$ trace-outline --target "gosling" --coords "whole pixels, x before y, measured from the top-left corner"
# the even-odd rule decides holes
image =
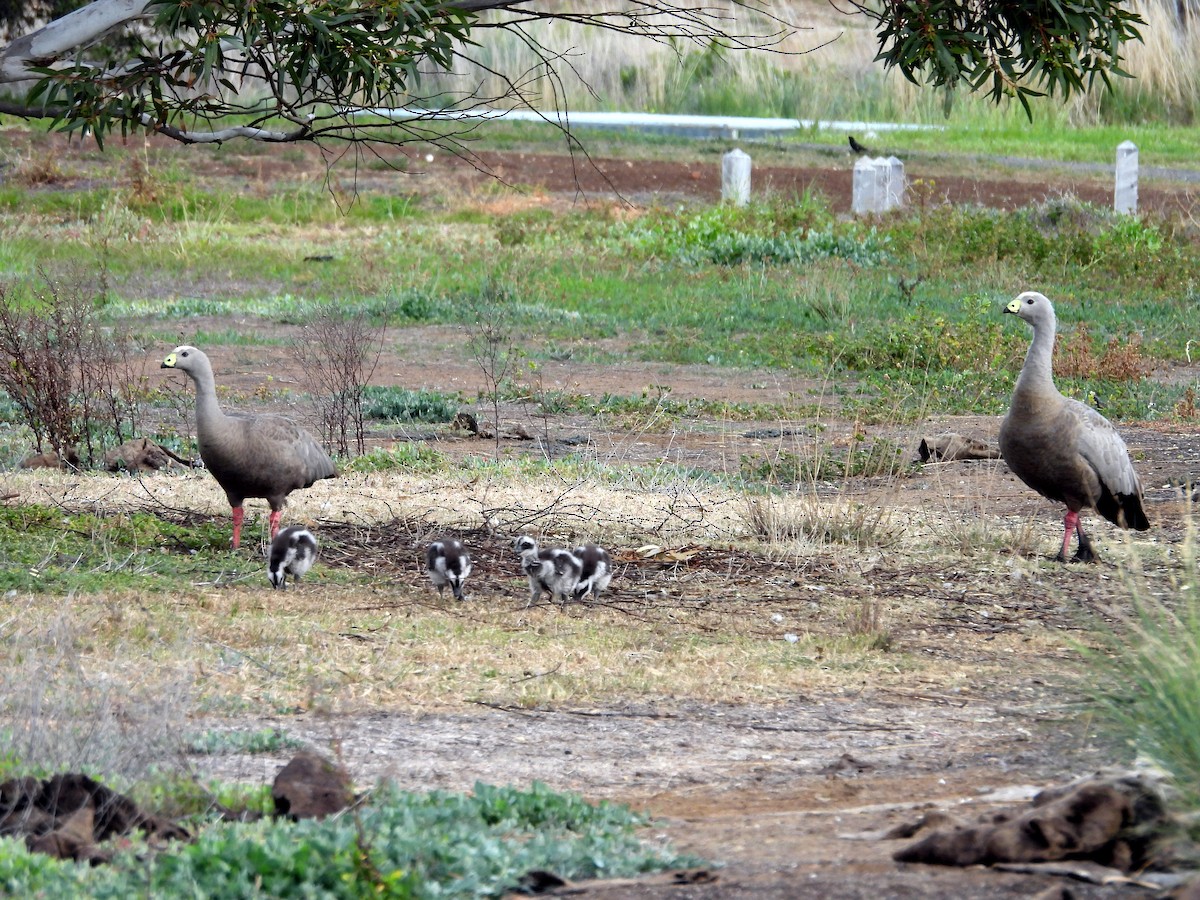
[[[287,575],[291,575],[296,583],[308,572],[316,558],[318,551],[318,545],[313,533],[303,526],[295,525],[286,528],[278,532],[271,542],[268,553],[268,577],[274,588],[286,590]]]
[[[460,601],[464,600],[463,590],[465,581],[472,571],[472,562],[468,552],[462,542],[456,539],[449,538],[431,542],[426,551],[426,566],[429,579],[437,589],[440,599],[446,586],[451,587],[454,597]]]
[[[582,568],[580,577],[574,591],[574,600],[581,601],[590,591],[593,602],[598,602],[603,591],[607,589],[612,577],[613,569],[610,554],[604,548],[594,544],[587,544],[576,547],[573,551],[573,555],[580,560]]]
[[[528,535],[519,535],[514,542],[514,550],[520,555],[522,568],[528,577],[530,588],[530,598],[527,608],[540,600],[543,593],[549,593],[552,599],[564,605],[573,595],[583,570],[583,564],[572,552],[561,548],[540,549],[536,541]]]

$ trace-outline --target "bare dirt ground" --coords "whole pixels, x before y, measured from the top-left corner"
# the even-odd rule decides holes
[[[939,670],[979,671],[988,664],[1003,676],[949,684],[914,673],[883,686],[863,679],[851,687],[796,696],[778,704],[709,704],[678,696],[591,708],[480,708],[445,712],[392,709],[280,718],[279,727],[324,749],[335,748],[360,785],[386,775],[406,789],[469,788],[476,781],[524,784],[537,780],[593,798],[625,801],[658,817],[648,835],[721,864],[710,883],[672,884],[660,879],[587,889],[595,897],[670,898],[1112,897],[1150,894],[1131,886],[1069,884],[1050,877],[896,864],[890,853],[907,842],[846,839],[915,817],[928,806],[981,812],[1115,761],[1060,683],[1090,610],[1126,595],[1113,564],[1052,566],[967,553],[953,562],[885,550],[845,564],[817,556],[802,564],[715,551],[704,561],[657,572],[627,563],[614,583],[616,603],[643,609],[667,583],[679,598],[743,609],[746,616],[783,616],[776,639],[819,618],[825,595],[921,600],[928,614],[887,622],[896,651],[939,662]],[[483,164],[508,183],[532,189],[496,200],[503,204],[650,203],[719,195],[719,163],[597,159],[598,170],[563,156],[482,153]],[[1001,514],[1035,520],[1044,556],[1054,551],[1062,513],[1018,484],[998,461],[937,464],[891,484],[863,480],[842,487],[868,504],[890,504],[898,513],[936,506],[966,524]],[[822,396],[822,384],[784,374],[650,364],[598,365],[546,362],[544,386],[591,393],[636,394],[663,384],[676,396],[760,403]],[[532,424],[554,440],[585,433],[595,456],[635,463],[662,460],[735,471],[741,455],[781,446],[787,439],[741,423],[685,421],[668,430],[605,431],[593,421],[555,417]],[[1189,516],[1174,485],[1200,476],[1200,434],[1195,430],[1133,425],[1122,429],[1143,473],[1154,530],[1139,539],[1178,548]],[[1106,204],[1112,196],[1108,177],[1018,173],[991,178],[940,173],[932,163],[911,164],[908,176],[924,181],[924,199],[1011,206],[1068,192]],[[395,333],[374,381],[474,395],[483,383],[461,349],[463,336],[454,329],[421,327]],[[222,386],[249,394],[270,376],[285,387],[297,380],[284,350],[210,346]],[[843,210],[850,200],[851,156],[820,166],[756,165],[754,189],[819,190]],[[415,155],[407,176],[371,175],[404,191],[423,178],[480,185],[485,176],[461,159]],[[903,428],[871,430],[914,449],[921,434],[952,430],[994,440],[997,419],[948,418]],[[258,181],[296,174],[304,163],[226,154],[207,173]],[[477,602],[499,602],[500,586],[511,579],[499,544],[482,548],[473,589]],[[208,771],[250,780],[273,778],[284,757],[216,757],[196,761]],[[1192,208],[1190,187],[1146,185],[1142,205],[1170,215]],[[436,446],[447,453],[488,452],[489,442],[441,432]],[[382,445],[423,436],[414,428],[375,435]],[[1094,529],[1101,554],[1119,537],[1099,522]],[[539,451],[532,441],[505,441],[508,452]],[[1196,381],[1200,367],[1156,375]],[[428,590],[412,573],[396,577],[407,587]],[[855,423],[830,421],[830,441]]]

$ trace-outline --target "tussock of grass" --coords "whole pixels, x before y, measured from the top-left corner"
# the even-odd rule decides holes
[[[10,616],[0,629],[0,741],[6,748],[7,762],[23,772],[97,771],[129,782],[145,775],[181,751],[180,736],[194,699],[191,673],[183,662],[189,655],[189,640],[173,616],[162,616],[143,607],[57,598],[52,607],[32,597],[5,600]]]
[[[1147,757],[1169,774],[1176,807],[1188,817],[1193,838],[1200,834],[1196,818],[1200,808],[1200,576],[1197,569],[1197,533],[1194,521],[1181,552],[1182,577],[1167,584],[1167,590],[1150,594],[1143,588],[1131,584],[1132,605],[1128,608],[1104,608],[1104,621],[1097,624],[1098,645],[1085,651],[1081,685],[1104,720],[1134,753]]]
[[[886,505],[862,502],[844,498],[822,500],[815,495],[802,493],[798,496],[771,495],[746,497],[745,516],[751,533],[773,545],[805,540],[818,547],[830,544],[840,544],[862,550],[887,546],[896,540],[897,528],[893,522],[893,512]]]

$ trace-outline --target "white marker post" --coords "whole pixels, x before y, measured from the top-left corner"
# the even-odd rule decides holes
[[[745,206],[749,201],[751,186],[751,171],[752,165],[750,156],[739,149],[735,149],[724,154],[722,161],[722,200],[731,201],[738,206]]]
[[[892,156],[883,161],[887,168],[888,174],[886,196],[882,212],[902,208],[905,202],[906,180],[904,163],[898,157]]]
[[[1114,206],[1115,212],[1136,215],[1138,204],[1138,146],[1131,141],[1127,140],[1118,145],[1116,160]]]
[[[852,211],[856,216],[877,213],[877,201],[876,197],[877,183],[874,161],[863,156],[855,164],[853,171],[852,202]]]

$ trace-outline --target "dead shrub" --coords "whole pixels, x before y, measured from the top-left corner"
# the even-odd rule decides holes
[[[1055,373],[1066,377],[1101,378],[1117,381],[1138,381],[1148,373],[1148,367],[1142,354],[1140,335],[1132,334],[1122,343],[1116,336],[1110,339],[1102,353],[1095,353],[1087,325],[1081,322],[1069,337],[1057,340],[1054,367]]]
[[[1198,416],[1196,397],[1196,391],[1194,387],[1188,387],[1183,396],[1176,404],[1174,408],[1174,413],[1177,418],[1187,420],[1195,420]]]
[[[58,185],[68,178],[60,163],[60,154],[48,150],[35,156],[32,152],[27,156],[20,156],[10,175],[13,181],[28,187]]]
[[[145,379],[131,358],[132,341],[127,331],[100,325],[93,293],[81,279],[60,284],[42,272],[40,285],[0,281],[0,384],[21,410],[40,454],[52,450],[65,460],[75,453],[89,466],[100,460],[107,440],[117,445],[134,436],[140,412],[136,389]]]
[[[319,419],[322,439],[328,448],[343,456],[349,456],[352,437],[356,453],[362,456],[366,451],[366,437],[363,404],[366,388],[375,371],[382,351],[386,328],[386,324],[372,325],[364,311],[342,312],[332,305],[326,305],[311,315],[292,345],[293,356],[302,368],[303,377]]]

